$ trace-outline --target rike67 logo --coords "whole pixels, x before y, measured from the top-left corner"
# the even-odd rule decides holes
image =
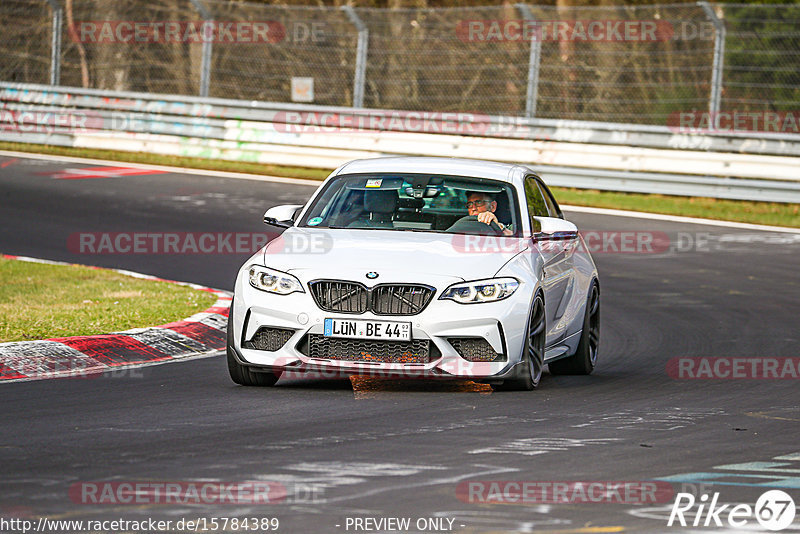
[[[710,527],[719,528],[725,526],[737,529],[751,528],[754,519],[762,528],[772,531],[780,531],[790,526],[794,520],[796,512],[795,503],[791,496],[782,490],[769,490],[761,495],[753,506],[746,504],[719,504],[719,495],[717,491],[709,498],[709,494],[703,494],[698,500],[691,493],[678,493],[674,502],[667,525],[671,527],[676,526]]]

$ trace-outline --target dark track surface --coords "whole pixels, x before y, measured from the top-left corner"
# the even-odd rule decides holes
[[[799,236],[620,217],[566,213],[582,230],[663,231],[675,242],[680,232],[708,237],[707,249],[649,254],[595,253],[602,284],[602,338],[599,367],[592,377],[544,376],[538,392],[491,393],[470,383],[399,382],[293,379],[271,389],[241,388],[229,381],[223,356],[145,368],[91,380],[72,379],[0,384],[0,466],[0,517],[22,516],[79,519],[145,518],[280,517],[282,533],[346,532],[346,517],[452,518],[455,532],[611,532],[613,526],[636,532],[664,532],[672,499],[660,504],[480,504],[463,502],[455,496],[458,482],[472,480],[565,481],[643,481],[690,472],[738,472],[714,466],[763,461],[800,451],[800,380],[674,380],[666,374],[669,359],[687,356],[797,357],[800,340],[800,240]],[[262,212],[273,204],[302,203],[312,191],[311,187],[175,174],[80,180],[54,180],[50,173],[79,165],[0,157],[0,252],[121,268],[230,290],[236,269],[248,255],[83,255],[70,252],[66,242],[73,232],[150,231],[262,232]],[[70,485],[85,481],[278,481],[299,491],[314,486],[317,498],[265,506],[229,505],[82,505],[69,499]],[[740,485],[771,480],[739,477],[705,491],[720,491],[720,502],[753,503],[766,488]],[[800,478],[781,483],[800,505]],[[786,468],[800,470],[800,457]],[[799,471],[776,474],[799,478]]]

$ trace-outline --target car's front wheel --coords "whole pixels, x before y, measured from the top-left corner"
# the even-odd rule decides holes
[[[537,294],[531,307],[523,353],[523,363],[520,367],[520,372],[516,378],[504,380],[502,384],[497,385],[494,389],[503,390],[532,390],[538,387],[542,375],[543,367],[546,327],[544,302],[541,294]]]
[[[233,318],[233,301],[230,306],[227,330],[227,363],[230,376],[233,381],[237,384],[245,386],[258,386],[267,387],[275,385],[280,377],[280,373],[276,372],[254,372],[248,367],[240,364],[235,356],[235,350],[233,344],[234,337]]]
[[[582,334],[575,354],[569,357],[549,363],[548,367],[551,374],[568,375],[588,375],[594,370],[597,360],[599,347],[600,327],[600,310],[599,285],[594,281],[587,303]]]

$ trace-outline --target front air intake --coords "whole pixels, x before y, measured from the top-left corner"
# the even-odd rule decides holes
[[[462,358],[471,362],[490,362],[505,361],[505,355],[497,353],[485,338],[449,338],[448,341]]]
[[[250,349],[274,352],[282,348],[295,332],[295,330],[279,328],[267,327],[263,326],[259,328],[250,341],[243,342],[243,348]]]

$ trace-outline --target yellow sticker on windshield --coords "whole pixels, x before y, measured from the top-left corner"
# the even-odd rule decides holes
[[[365,187],[370,188],[380,188],[382,184],[382,179],[367,179]]]

